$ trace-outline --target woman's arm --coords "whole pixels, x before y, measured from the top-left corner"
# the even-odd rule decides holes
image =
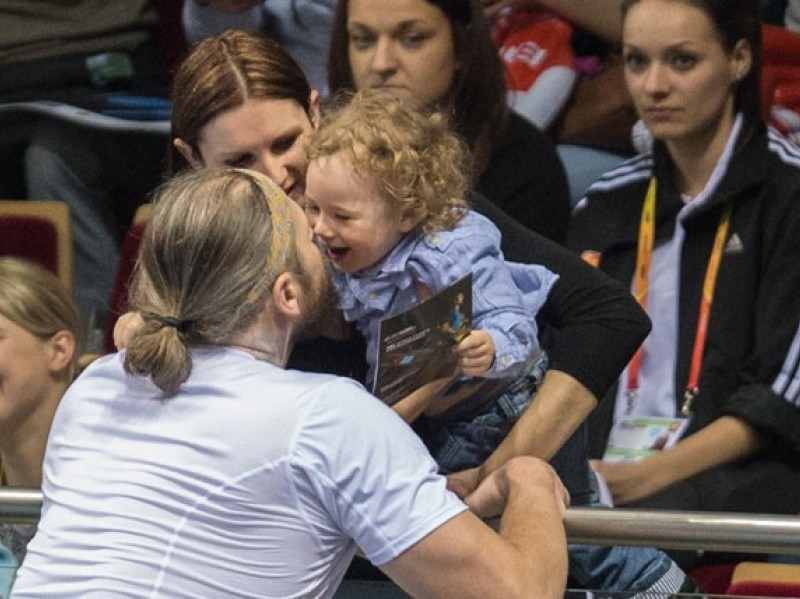
[[[559,276],[537,318],[542,332],[547,339],[543,344],[549,355],[549,369],[535,400],[499,447],[480,469],[479,476],[483,478],[513,455],[531,455],[549,460],[580,425],[612,385],[650,330],[650,320],[627,290],[565,248],[529,231],[512,220],[482,197],[476,194],[470,198],[474,208],[493,220],[503,235],[503,250],[507,259],[519,262],[542,264]]]
[[[550,460],[588,416],[597,403],[596,397],[573,377],[565,373],[553,370],[548,370],[535,399],[521,417],[503,441],[480,467],[449,475],[449,487],[462,498],[474,489],[483,480],[515,456],[534,456],[546,460]]]
[[[488,17],[493,17],[503,8],[507,6],[540,6],[558,14],[570,22],[611,43],[616,44],[620,42],[622,25],[620,0],[483,0],[484,10]]]
[[[478,475],[480,481],[514,456],[527,455],[549,460],[561,447],[587,417],[597,403],[596,397],[585,387],[570,375],[556,370],[548,370],[536,398],[504,440],[480,468]]]
[[[471,194],[469,199],[474,209],[491,219],[502,233],[501,248],[507,260],[524,263],[541,264],[558,276],[543,307],[536,316],[543,348],[547,351],[550,369],[559,371],[572,378],[599,400],[606,394],[650,330],[650,320],[627,289],[599,270],[587,264],[573,252],[523,227],[479,194]]]
[[[609,463],[600,461],[593,462],[593,466],[604,478],[613,496],[615,505],[625,505],[651,495],[675,483],[715,467],[740,460],[755,455],[762,447],[762,441],[757,431],[744,420],[730,416],[723,416],[696,433],[663,450],[636,462]]]

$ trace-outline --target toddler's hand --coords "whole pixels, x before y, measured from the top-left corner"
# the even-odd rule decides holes
[[[484,330],[472,330],[454,349],[459,359],[458,364],[462,373],[471,376],[480,376],[489,370],[494,363],[495,355],[495,348],[494,343],[489,333]]]

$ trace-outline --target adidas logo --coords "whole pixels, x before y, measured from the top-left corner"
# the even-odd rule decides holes
[[[724,249],[724,254],[742,253],[744,250],[744,246],[737,232],[733,234],[729,239]]]

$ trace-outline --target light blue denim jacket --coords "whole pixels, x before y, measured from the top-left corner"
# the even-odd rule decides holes
[[[378,338],[380,320],[403,312],[420,301],[414,284],[415,278],[435,294],[471,272],[473,276],[473,329],[484,329],[490,334],[495,345],[495,360],[491,369],[483,376],[497,378],[512,375],[523,368],[530,357],[539,351],[535,316],[558,277],[543,266],[505,262],[500,247],[500,233],[493,223],[478,213],[469,211],[453,230],[424,234],[420,232],[409,234],[379,263],[356,274],[334,272],[333,280],[340,297],[340,306],[347,321],[354,322],[367,341],[368,384],[372,384],[379,349]]]

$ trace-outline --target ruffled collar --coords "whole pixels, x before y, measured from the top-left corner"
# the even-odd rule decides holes
[[[374,311],[385,313],[393,301],[396,290],[404,290],[414,284],[415,270],[410,264],[412,257],[417,246],[423,238],[422,234],[417,233],[407,236],[380,262],[355,274],[346,274],[334,270],[333,280],[339,294],[340,307],[346,319],[352,322]]]

